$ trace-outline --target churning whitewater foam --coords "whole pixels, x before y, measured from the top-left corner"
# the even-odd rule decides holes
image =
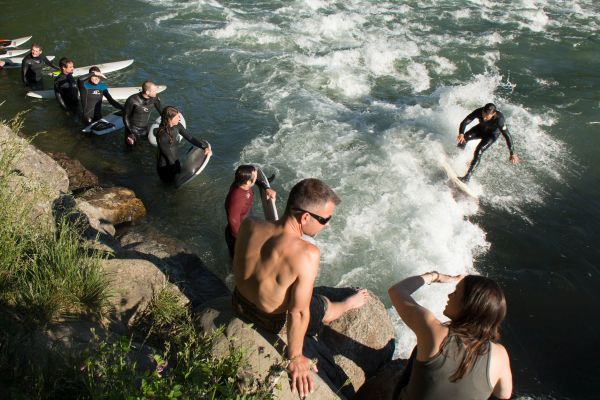
[[[305,0],[279,6],[278,2],[230,6],[227,2],[189,3],[185,13],[207,13],[214,28],[204,28],[196,34],[211,51],[227,53],[248,84],[241,92],[252,92],[264,99],[264,108],[278,122],[275,131],[257,136],[241,153],[241,161],[257,163],[276,173],[285,191],[301,178],[318,177],[330,183],[343,200],[329,229],[318,240],[324,257],[319,280],[320,284],[367,287],[383,297],[389,284],[409,275],[435,269],[450,273],[473,272],[473,259],[489,248],[484,231],[466,217],[480,211],[475,201],[453,194],[440,167],[440,157],[448,156],[459,174],[464,172],[475,145],[470,143],[465,151],[457,151],[454,140],[461,120],[472,110],[488,102],[495,102],[507,118],[522,165],[513,168],[508,162],[508,152],[502,136],[485,155],[473,183],[487,205],[526,217],[522,206],[545,201],[546,193],[542,183],[548,179],[561,180],[568,154],[563,144],[546,132],[557,120],[552,110],[533,110],[510,99],[514,84],[500,72],[504,46],[521,34],[536,32],[558,39],[557,28],[585,18],[593,28],[597,15],[587,1],[573,3],[582,10],[574,16],[562,2],[526,0],[513,7],[486,1],[460,2],[434,1],[428,6],[350,0],[341,6],[334,1]],[[440,285],[419,290],[416,297],[427,306],[440,311],[451,288]],[[414,343],[414,337],[396,317],[398,355],[406,356]],[[172,18],[188,18],[162,12],[154,20],[159,25]],[[472,30],[458,29],[456,21],[468,20]],[[540,79],[539,85],[553,85]]]

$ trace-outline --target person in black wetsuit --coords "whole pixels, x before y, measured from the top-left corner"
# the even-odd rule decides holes
[[[43,90],[43,84],[42,79],[43,77],[42,70],[43,64],[44,64],[56,70],[60,69],[52,63],[47,57],[42,55],[43,48],[38,44],[34,43],[31,48],[31,52],[23,58],[21,66],[21,74],[24,85],[29,87],[33,90]]]
[[[161,113],[161,122],[156,131],[156,135],[158,148],[157,159],[157,172],[161,180],[168,183],[173,182],[176,176],[181,170],[181,165],[179,160],[176,155],[176,144],[175,137],[179,134],[188,141],[195,146],[204,149],[205,156],[212,154],[211,148],[206,140],[198,140],[190,135],[180,122],[180,115],[176,107],[166,106]]]
[[[88,125],[102,118],[101,110],[102,98],[105,97],[112,106],[120,110],[124,110],[123,105],[114,100],[110,94],[107,85],[101,82],[101,78],[105,78],[98,67],[94,66],[89,69],[89,73],[78,78],[77,82],[80,94],[82,106],[82,117],[84,125]]]
[[[457,137],[458,147],[464,149],[468,140],[481,139],[475,150],[474,156],[467,172],[464,176],[459,178],[462,182],[468,182],[480,161],[482,155],[496,140],[501,133],[505,139],[510,153],[509,160],[516,165],[519,161],[519,157],[514,152],[511,136],[507,128],[503,114],[497,110],[495,104],[489,103],[483,107],[475,110],[466,117],[461,123],[459,127],[459,133]],[[478,124],[465,133],[466,126],[476,119],[480,120]]]
[[[66,111],[76,113],[78,112],[79,104],[79,90],[76,82],[73,76],[74,64],[71,59],[64,57],[59,60],[59,66],[62,72],[55,78],[54,87],[55,96],[60,106]]]
[[[138,139],[148,135],[148,124],[150,112],[150,107],[154,106],[158,112],[162,115],[162,109],[159,97],[157,95],[157,85],[150,81],[145,81],[142,85],[142,92],[132,95],[126,100],[123,118],[125,129],[125,144],[132,147]]]

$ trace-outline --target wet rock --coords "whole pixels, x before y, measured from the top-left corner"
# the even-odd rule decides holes
[[[67,173],[69,182],[69,189],[72,193],[77,194],[98,186],[98,177],[83,166],[79,160],[69,158],[65,153],[60,152],[58,153],[48,153],[48,155],[54,159]]]
[[[101,188],[88,191],[83,194],[80,198],[96,209],[103,215],[105,220],[111,224],[116,225],[127,222],[134,222],[139,220],[145,216],[146,212],[145,206],[132,190],[121,187],[114,187],[110,188]]]

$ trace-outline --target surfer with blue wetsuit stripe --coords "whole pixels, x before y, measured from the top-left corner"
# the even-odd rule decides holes
[[[150,81],[145,81],[142,85],[142,91],[129,97],[126,101],[125,106],[125,111],[123,115],[123,120],[125,128],[125,139],[126,145],[130,146],[134,145],[137,139],[148,135],[148,124],[151,106],[154,106],[161,115],[162,109],[159,97],[157,95],[157,85]]]
[[[180,115],[176,107],[166,106],[161,113],[161,122],[156,132],[158,149],[157,160],[157,172],[161,180],[165,182],[173,182],[177,174],[181,172],[181,164],[175,153],[176,145],[175,137],[179,134],[193,145],[203,149],[206,156],[213,154],[207,140],[198,140],[191,136],[180,122]]]
[[[497,110],[495,104],[489,103],[483,107],[476,109],[467,116],[461,123],[459,127],[459,133],[457,137],[458,147],[464,149],[468,141],[475,139],[482,139],[476,148],[474,155],[467,172],[464,176],[459,178],[462,182],[468,182],[479,162],[483,153],[496,141],[500,134],[505,138],[510,153],[509,160],[514,164],[519,163],[519,157],[514,152],[512,139],[505,122],[505,118],[501,112]],[[478,124],[465,133],[466,126],[476,119],[480,120]]]
[[[71,59],[64,57],[59,60],[59,66],[62,72],[54,79],[54,88],[55,96],[60,106],[66,111],[70,111],[75,113],[78,111],[79,103],[79,90],[76,81],[73,76],[74,64]]]
[[[21,74],[24,85],[29,87],[33,90],[43,90],[43,85],[42,78],[43,80],[42,68],[44,64],[58,71],[59,67],[55,66],[47,57],[42,55],[43,48],[38,44],[34,43],[31,48],[31,52],[23,58],[21,65]]]
[[[123,105],[114,100],[110,94],[107,85],[101,82],[101,78],[105,78],[98,67],[94,66],[89,69],[89,73],[78,78],[78,86],[81,98],[83,117],[83,122],[86,126],[102,118],[101,110],[102,98],[105,97],[112,106],[120,110],[124,109]]]

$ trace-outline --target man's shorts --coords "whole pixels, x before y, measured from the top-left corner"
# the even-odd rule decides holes
[[[232,303],[234,311],[237,315],[272,333],[278,334],[282,332],[286,325],[287,313],[271,314],[266,313],[259,309],[252,303],[243,297],[236,288],[233,293],[232,298]],[[311,298],[310,307],[310,319],[306,335],[310,336],[314,336],[320,333],[323,327],[323,320],[326,314],[328,306],[328,300],[322,295],[313,294]]]

